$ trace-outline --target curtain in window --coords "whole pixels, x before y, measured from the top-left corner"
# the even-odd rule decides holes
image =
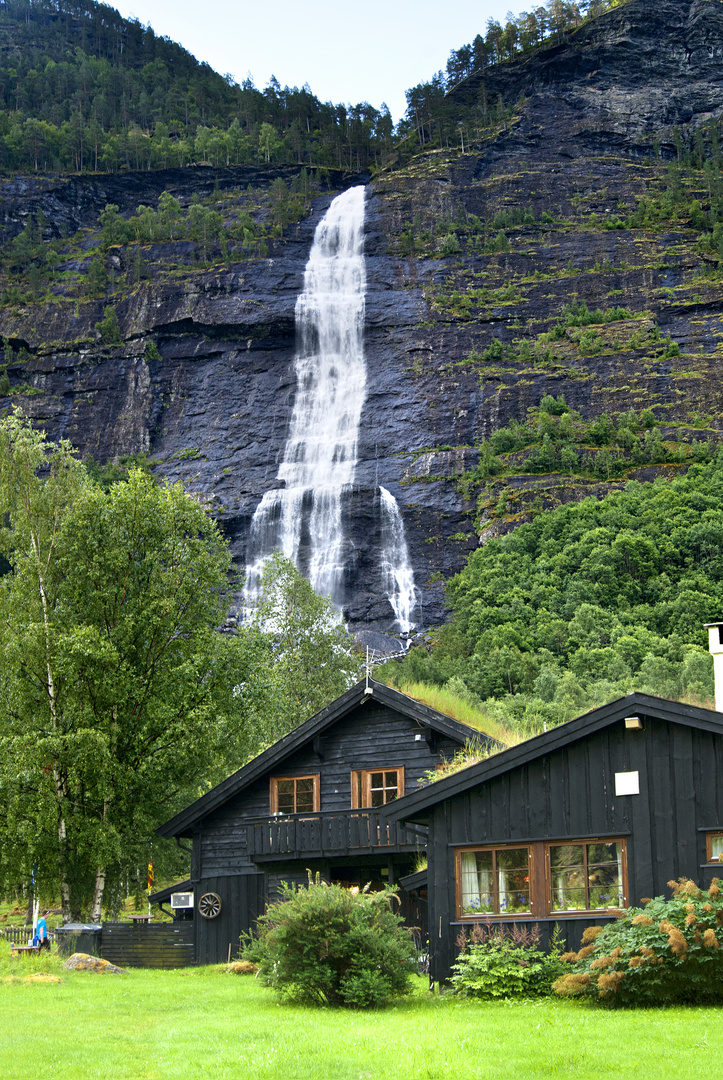
[[[492,882],[492,852],[461,852],[461,905],[463,914],[489,913],[493,911]]]

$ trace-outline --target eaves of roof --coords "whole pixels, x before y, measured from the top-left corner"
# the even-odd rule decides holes
[[[219,808],[230,799],[271,770],[304,745],[318,736],[352,710],[358,707],[365,701],[373,699],[416,721],[422,727],[427,727],[463,745],[471,737],[480,738],[480,732],[441,713],[383,684],[370,680],[361,680],[355,686],[251,761],[158,828],[156,833],[166,838],[189,835],[194,824]]]
[[[487,759],[398,799],[380,810],[381,819],[405,821],[426,821],[430,809],[438,803],[588,736],[628,716],[637,713],[723,735],[723,713],[640,693],[633,693],[573,719],[546,732],[500,752]]]
[[[149,903],[156,904],[164,903],[170,900],[171,895],[178,892],[190,892],[193,888],[193,882],[189,879],[173,885],[150,895],[149,898]]]

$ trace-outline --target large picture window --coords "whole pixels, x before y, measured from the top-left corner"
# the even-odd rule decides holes
[[[320,808],[319,795],[319,774],[294,777],[273,777],[270,782],[270,809],[272,814],[290,814],[297,813],[318,812]]]
[[[608,838],[460,849],[456,853],[457,918],[480,919],[528,914],[539,918],[583,911],[600,911],[627,906],[627,873],[625,840],[621,838]]]
[[[404,767],[394,767],[379,769],[357,770],[352,773],[352,808],[378,808],[404,795]]]

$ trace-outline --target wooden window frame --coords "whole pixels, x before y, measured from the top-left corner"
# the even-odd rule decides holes
[[[397,799],[404,796],[404,766],[378,766],[367,769],[353,770],[351,774],[351,809],[380,809],[370,805],[371,799],[371,777],[373,773],[397,772]]]
[[[455,849],[455,882],[457,919],[472,922],[485,922],[502,919],[511,921],[535,917],[535,909],[533,905],[534,857],[533,849],[536,845],[523,843],[512,843],[508,844],[467,846]],[[526,850],[528,854],[528,878],[530,901],[530,911],[513,912],[508,914],[497,911],[472,914],[462,912],[462,853],[492,852],[494,866],[497,853],[511,850]],[[493,882],[493,894],[497,903],[499,903],[499,894],[497,876],[495,872]]]
[[[549,848],[564,846],[602,844],[619,844],[621,860],[623,907],[629,907],[627,848],[626,838],[621,836],[606,837],[580,837],[541,841],[483,845],[465,845],[454,848],[455,858],[455,895],[457,920],[471,923],[493,921],[508,921],[549,918],[555,919],[586,918],[592,915],[600,916],[617,908],[583,908],[563,910],[553,910],[552,899],[552,881]],[[466,852],[497,852],[514,849],[528,849],[529,858],[530,912],[462,914],[461,855]],[[495,880],[494,888],[496,897],[498,886]],[[723,830],[710,834],[723,835]]]
[[[546,914],[550,917],[584,917],[590,913],[600,914],[606,911],[618,909],[619,905],[614,905],[610,908],[596,908],[587,906],[583,908],[557,910],[552,907],[552,870],[550,856],[550,849],[554,847],[569,846],[582,846],[584,850],[583,858],[585,868],[587,868],[587,847],[594,844],[620,844],[621,887],[623,898],[623,908],[628,906],[627,844],[625,837],[608,837],[606,838],[581,838],[549,841],[544,843],[545,853],[545,868],[546,886],[545,890]],[[589,901],[589,893],[590,885],[588,880],[585,887],[587,901]]]
[[[715,863],[719,864],[723,863],[723,857],[720,856],[716,857],[713,856],[712,847],[712,840],[718,838],[723,838],[723,829],[707,831],[705,835],[706,843],[706,859],[707,863]]]
[[[307,780],[313,780],[313,807],[312,811],[294,811],[294,813],[316,813],[320,812],[320,777],[318,773],[313,774],[305,774],[294,776],[275,776],[270,779],[270,813],[274,815],[282,813],[286,816],[291,816],[283,812],[279,811],[278,786],[280,782]],[[294,804],[296,807],[297,801],[297,790],[295,785],[294,792]]]

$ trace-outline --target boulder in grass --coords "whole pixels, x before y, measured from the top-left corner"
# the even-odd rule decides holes
[[[119,967],[105,960],[86,953],[73,953],[63,965],[65,970],[88,971],[97,973],[112,974],[123,974],[127,973],[125,969]]]

